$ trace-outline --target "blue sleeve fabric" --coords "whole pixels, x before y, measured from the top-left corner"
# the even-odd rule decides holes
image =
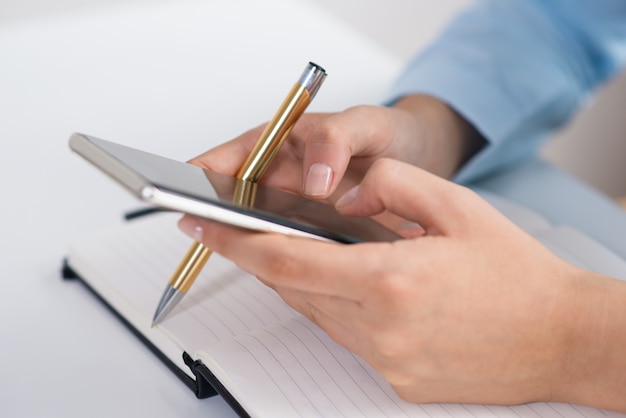
[[[450,105],[476,127],[487,141],[486,146],[460,169],[454,180],[465,183],[535,152],[547,134],[566,122],[596,87],[617,73],[626,64],[626,0],[479,0],[455,19],[434,44],[412,61],[393,87],[390,103],[407,94],[421,93],[437,97]]]

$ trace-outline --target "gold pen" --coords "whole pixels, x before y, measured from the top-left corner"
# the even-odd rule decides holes
[[[254,182],[258,181],[273,159],[296,122],[310,104],[324,80],[326,76],[325,70],[317,64],[309,62],[298,80],[291,89],[274,116],[270,121],[236,176],[246,182]],[[170,278],[167,287],[160,300],[153,318],[152,327],[160,322],[183,298],[210,257],[212,251],[195,240]]]

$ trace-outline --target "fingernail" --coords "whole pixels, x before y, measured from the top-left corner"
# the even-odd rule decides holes
[[[333,173],[331,168],[327,165],[319,163],[315,163],[311,165],[307,174],[304,189],[304,193],[311,196],[324,196],[328,193]]]
[[[338,209],[347,206],[355,200],[359,190],[359,184],[348,191],[340,198],[339,198],[335,204],[335,207]]]
[[[184,217],[179,220],[178,225],[179,229],[188,236],[194,239],[195,241],[202,242],[203,236],[203,230],[201,226],[192,218],[188,217]]]

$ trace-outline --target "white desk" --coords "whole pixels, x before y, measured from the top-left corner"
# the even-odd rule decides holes
[[[67,149],[67,138],[75,130],[185,160],[270,118],[310,59],[324,66],[330,75],[310,109],[338,110],[360,102],[379,103],[400,65],[397,59],[345,27],[337,19],[303,0],[215,0],[126,5],[94,12],[78,12],[37,19],[0,27],[0,139],[0,257],[4,292],[0,306],[0,416],[14,417],[49,416],[71,417],[98,416],[200,417],[234,415],[219,397],[200,401],[80,284],[61,281],[59,271],[68,241],[79,234],[121,222],[122,211],[137,207],[137,202]],[[164,272],[164,284],[170,272]]]
[[[27,416],[151,416],[225,416],[234,415],[219,397],[200,401],[80,285],[61,281],[58,271],[68,242],[76,235],[121,222],[121,212],[137,206],[134,200],[68,150],[66,143],[71,132],[80,131],[184,160],[270,117],[309,59],[325,66],[330,75],[310,110],[338,110],[357,103],[377,103],[402,63],[346,28],[338,21],[303,0],[267,0],[261,3],[248,0],[217,0],[120,6],[95,13],[77,13],[30,20],[0,28],[0,175],[0,263],[2,267],[4,293],[0,310],[1,341],[0,348],[0,415],[14,417]],[[576,226],[589,225],[595,236],[613,244],[611,229],[625,237],[626,220],[606,201],[563,175],[542,166],[550,178],[566,186],[567,194],[551,207],[559,217],[576,213]],[[504,174],[483,185],[532,204],[536,183],[531,176]],[[576,205],[561,204],[584,195],[585,207],[599,214],[591,224]],[[527,173],[539,173],[535,166],[526,166]],[[626,255],[623,241],[620,252]]]

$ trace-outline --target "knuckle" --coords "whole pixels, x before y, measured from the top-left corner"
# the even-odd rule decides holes
[[[435,402],[437,398],[430,395],[429,386],[415,382],[410,379],[409,383],[395,383],[391,384],[393,389],[398,395],[402,399],[409,402],[416,403],[428,403]]]
[[[390,158],[381,158],[376,160],[373,164],[371,170],[375,171],[377,175],[378,174],[386,174],[390,172],[393,172],[394,168],[397,163],[396,161]]]
[[[372,345],[381,363],[388,366],[396,363],[405,357],[406,350],[402,335],[393,331],[381,331],[372,336]]]
[[[366,182],[374,187],[380,187],[383,192],[396,193],[401,193],[395,189],[399,182],[397,181],[401,174],[402,163],[396,160],[389,158],[378,158],[372,165],[367,174]]]
[[[318,124],[315,129],[313,135],[308,138],[311,143],[334,143],[341,142],[345,137],[345,133],[342,124],[332,118],[328,118]]]
[[[396,332],[381,332],[373,336],[371,342],[374,355],[370,362],[373,367],[391,384],[401,386],[407,385],[411,378],[410,370],[407,366],[409,352],[402,335]]]
[[[452,222],[458,225],[471,225],[479,219],[484,218],[485,207],[481,204],[482,200],[476,192],[466,187],[458,186],[457,187],[453,194],[451,193],[447,195],[445,203],[449,210],[453,211]]]
[[[394,271],[380,274],[379,278],[374,285],[374,293],[378,298],[380,303],[388,308],[388,312],[391,313],[395,312],[403,306],[403,302],[411,292],[411,287],[405,275]]]

